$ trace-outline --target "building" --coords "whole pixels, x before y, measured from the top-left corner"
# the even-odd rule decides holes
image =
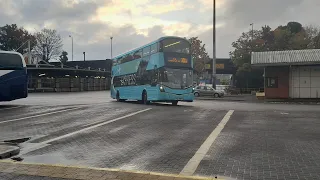
[[[311,99],[320,98],[320,49],[308,49],[304,50],[277,51],[261,52],[252,52],[251,62],[252,66],[258,68],[264,68],[265,94],[265,98],[270,99],[286,99],[293,98],[291,99],[302,98]]]
[[[107,59],[108,60],[99,60],[77,61],[69,61],[64,64],[60,62],[52,62],[48,63],[43,61],[38,62],[38,64],[27,64],[28,79],[29,83],[28,82],[29,91],[48,91],[52,92],[69,91],[85,91],[104,90],[110,88],[110,81],[112,61]]]
[[[233,85],[234,83],[233,76],[234,76],[236,72],[236,68],[230,58],[217,58],[216,61],[216,85],[220,85],[222,80],[226,80],[230,85]],[[212,59],[210,59],[205,65],[205,71],[202,78],[201,76],[200,78],[201,82],[205,82],[205,84],[212,84]]]

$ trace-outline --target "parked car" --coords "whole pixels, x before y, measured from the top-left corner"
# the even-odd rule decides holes
[[[194,88],[196,89],[195,90],[194,94],[196,97],[203,96],[209,96],[218,98],[219,97],[223,97],[225,93],[224,92],[223,90],[220,91],[213,88],[209,86],[198,86]]]

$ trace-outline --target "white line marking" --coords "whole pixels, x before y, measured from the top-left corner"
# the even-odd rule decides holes
[[[223,129],[226,124],[229,120],[234,111],[235,110],[229,110],[227,113],[218,125],[212,132],[205,141],[200,147],[194,155],[189,161],[180,173],[182,175],[193,175],[194,171],[195,172],[201,161],[207,153],[209,149],[215,140]]]
[[[52,112],[40,114],[26,117],[19,118],[10,120],[2,121],[1,120],[0,124],[11,122],[18,121],[22,120],[27,119],[38,117],[49,115],[58,113],[68,111],[79,109],[82,107],[78,107],[76,108],[66,109]]]
[[[127,115],[110,120],[105,122],[88,127],[71,133],[58,137],[42,142],[43,143],[47,144],[52,142],[55,141],[71,136],[72,136],[79,133],[92,129],[108,124],[125,118],[130,117],[135,115],[152,109],[153,108],[146,108],[148,109],[141,110]]]
[[[0,111],[3,110],[7,110],[19,108],[22,106],[15,106],[17,107],[13,107],[0,109]]]
[[[75,131],[71,133],[60,136],[49,140],[41,142],[42,143],[35,143],[35,146],[24,151],[23,149],[22,152],[18,155],[23,155],[32,151],[39,149],[43,147],[48,146],[49,143],[66,138],[74,135],[80,133],[105,125],[122,119],[130,117],[135,115],[152,109],[153,108],[146,108],[148,109],[141,110],[130,114],[113,119],[105,122],[101,123],[88,127],[85,128],[77,131]]]

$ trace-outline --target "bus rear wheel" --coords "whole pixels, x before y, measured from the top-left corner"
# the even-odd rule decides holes
[[[175,106],[179,105],[178,104],[178,101],[172,101],[172,105]]]
[[[148,99],[147,92],[145,91],[143,91],[142,96],[142,103],[146,105],[150,103],[150,101],[148,101]]]

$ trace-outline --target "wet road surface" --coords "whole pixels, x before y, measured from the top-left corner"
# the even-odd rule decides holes
[[[320,118],[319,105],[299,105],[209,101],[203,101],[199,100],[192,103],[182,103],[178,106],[172,106],[168,104],[155,104],[147,106],[132,102],[118,103],[111,99],[108,92],[87,92],[83,93],[44,93],[32,94],[26,99],[19,100],[0,104],[0,141],[18,138],[31,137],[31,141],[21,144],[20,157],[24,157],[24,162],[36,163],[72,165],[170,173],[178,174],[187,169],[191,175],[210,176],[224,176],[241,179],[320,179],[320,138]],[[230,118],[225,116],[231,110]]]

